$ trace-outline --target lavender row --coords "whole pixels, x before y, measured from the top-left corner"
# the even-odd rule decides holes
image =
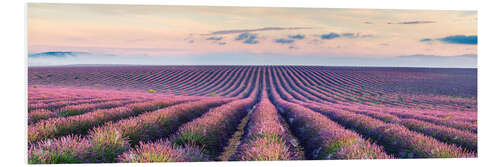
[[[240,68],[232,75],[228,76],[228,77],[225,81],[220,83],[220,86],[216,89],[211,89],[213,90],[209,92],[211,93],[220,94],[225,91],[231,88],[242,79],[244,75],[249,69],[250,68]],[[209,93],[207,92],[200,93],[202,94],[193,93],[193,95],[208,95]]]
[[[224,130],[233,126],[225,126],[221,129],[221,127],[214,124],[210,124],[214,126],[197,126],[196,123],[206,120],[209,114],[220,111],[221,109],[231,107],[232,111],[237,111],[243,109],[244,105],[251,99],[245,99],[241,100],[238,100],[216,108],[203,116],[188,123],[182,126],[177,133],[173,136],[171,140],[163,139],[153,142],[147,142],[145,143],[141,141],[137,147],[126,152],[118,156],[119,162],[183,162],[187,161],[191,162],[196,161],[207,161],[213,159],[214,155],[209,154],[214,154],[219,150],[221,146],[216,146],[221,143],[222,138],[227,137],[226,131],[217,131],[211,130],[211,128],[218,130]],[[229,119],[229,123],[234,120]],[[223,123],[220,120],[219,123]],[[222,136],[216,136],[218,135],[224,135]]]
[[[451,144],[455,144],[471,151],[477,152],[477,134],[467,131],[460,130],[427,122],[414,119],[408,119],[400,118],[394,115],[386,113],[369,110],[365,110],[357,109],[357,107],[345,106],[338,107],[333,105],[328,106],[333,109],[341,109],[360,114],[368,115],[369,116],[383,121],[387,123],[391,123],[400,124],[406,127],[411,130],[416,131],[435,138],[441,141]]]
[[[220,93],[221,96],[230,96],[236,92],[241,92],[238,90],[244,89],[248,85],[250,78],[252,78],[254,74],[255,70],[256,72],[255,68],[248,68],[245,73],[246,74],[242,75],[238,82],[232,85],[227,89],[221,92]]]
[[[140,115],[139,116],[121,120],[117,122],[112,122],[98,128],[104,131],[119,129],[124,137],[128,138],[131,145],[135,146],[141,141],[150,141],[165,137],[172,133],[174,133],[179,126],[195,118],[196,118],[209,111],[209,109],[226,103],[232,101],[228,99],[214,98],[199,101],[180,104]]]
[[[470,113],[472,112],[464,113],[460,113],[460,111],[445,111],[435,110],[436,114],[428,114],[432,111],[421,111],[420,109],[410,108],[406,108],[379,106],[374,106],[358,105],[354,106],[340,105],[336,106],[342,108],[349,110],[356,111],[370,111],[375,112],[384,113],[396,116],[399,118],[414,119],[423,121],[438,125],[446,126],[449,127],[472,132],[477,133],[477,124],[474,118],[477,117],[477,113]],[[440,114],[441,115],[453,115],[451,118],[446,116],[442,117],[435,116]],[[332,105],[330,106],[334,107],[337,105]],[[459,114],[454,114],[458,112]],[[469,117],[469,119],[465,118]]]
[[[39,103],[28,105],[28,111],[30,111],[38,109],[45,109],[52,110],[54,111],[59,109],[62,107],[72,105],[84,104],[95,103],[120,100],[125,100],[125,98],[121,98],[113,97],[111,98],[102,98],[88,99],[69,101],[59,101],[46,104],[44,103]]]
[[[29,145],[28,152],[28,164],[50,164],[73,163],[105,163],[114,162],[117,156],[121,153],[131,148],[127,141],[118,130],[113,131],[113,133],[104,133],[98,129],[90,131],[89,137],[83,137],[79,135],[71,135],[65,136],[51,140],[44,140],[35,144]]]
[[[145,142],[154,140],[154,136],[163,137],[158,134],[169,135],[164,133],[168,131],[172,132],[180,125],[212,107],[223,104],[230,100],[224,99],[208,99],[206,100],[175,105],[167,108],[158,110],[135,117],[114,123],[110,122],[104,126],[98,127],[91,130],[88,136],[84,137],[74,135],[66,136],[52,140],[44,140],[34,144],[30,145],[28,158],[30,163],[77,163],[100,162],[117,162],[119,155],[130,149],[141,141]]]
[[[244,139],[244,144],[241,145],[241,149],[238,155],[238,160],[289,160],[294,160],[301,159],[291,143],[289,133],[281,123],[278,111],[270,101],[267,96],[267,91],[262,91],[261,100],[256,106],[254,110],[251,114],[248,126],[247,134]]]
[[[475,157],[477,156],[473,153],[468,152],[459,147],[441,142],[433,138],[411,131],[403,126],[395,124],[389,124],[365,115],[358,114],[342,110],[333,109],[325,105],[308,103],[304,105],[321,113],[349,128],[354,129],[358,132],[374,140],[381,145],[384,145],[387,151],[401,158],[446,158],[469,157]]]
[[[117,107],[126,105],[132,103],[137,103],[144,102],[144,100],[121,100],[117,101],[111,101],[96,103],[89,103],[65,106],[57,110],[56,111],[58,115],[62,117],[69,116],[77,115],[92,111],[97,109],[101,109]]]
[[[316,87],[310,86],[306,86],[305,83],[308,83],[303,79],[307,77],[303,77],[297,76],[297,74],[294,70],[288,69],[290,70],[283,70],[282,74],[283,73],[287,74],[288,78],[295,84],[293,84],[298,90],[302,90],[303,94],[308,97],[314,98],[318,98],[321,100],[317,100],[315,101],[322,102],[333,103],[337,103],[338,99],[332,98],[333,97],[337,97],[338,95],[343,93],[337,93],[333,96],[319,89],[316,89]]]
[[[36,123],[32,124],[28,126],[28,141],[31,143],[41,140],[72,134],[85,134],[88,129],[101,125],[106,122],[109,121],[119,120],[127,117],[134,116],[139,114],[168,106],[179,103],[186,100],[181,100],[171,99],[173,100],[154,101],[150,102],[136,103],[121,107],[114,108],[102,110],[98,110],[91,112],[85,114],[67,117],[61,117],[42,120]]]
[[[257,98],[258,88],[254,88],[249,98],[238,100],[216,108],[205,114],[201,117],[181,126],[174,136],[172,138],[172,142],[179,145],[186,146],[194,146],[202,148],[212,158],[221,152],[227,140],[231,137],[241,119],[249,112],[251,106],[255,103]]]
[[[208,161],[209,157],[203,153],[201,149],[195,146],[181,146],[173,144],[168,140],[162,139],[155,142],[140,142],[138,146],[135,148],[130,149],[130,150],[119,155],[117,159],[118,162],[131,163],[140,163],[163,162],[193,162]]]
[[[241,73],[242,69],[231,69],[233,70],[229,70],[223,75],[225,76],[220,77],[220,78],[209,85],[204,86],[206,87],[199,88],[192,90],[189,91],[193,92],[197,92],[194,94],[201,95],[209,95],[214,93],[219,90],[223,90],[224,87],[230,86],[229,82],[235,77],[236,79],[235,74],[237,73]]]
[[[235,70],[220,70],[214,75],[208,75],[202,76],[205,78],[198,80],[201,82],[190,82],[182,87],[178,87],[182,90],[184,90],[188,92],[203,92],[210,88],[211,88],[217,84],[221,83],[224,79],[227,79],[229,73],[231,73]]]
[[[346,129],[332,121],[326,117],[309,109],[299,105],[282,100],[271,84],[271,95],[274,102],[278,109],[286,118],[296,136],[298,136],[305,148],[306,154],[311,159],[381,159],[392,158],[383,151],[383,148],[364,139],[354,132]]]
[[[380,106],[370,106],[358,105],[357,108],[365,110],[371,110],[382,111],[387,110],[401,112],[410,111],[415,114],[418,115],[423,115],[430,118],[432,117],[434,118],[447,120],[456,121],[468,122],[472,123],[477,121],[477,112],[466,112],[454,110],[443,110],[435,109],[431,110],[427,109],[409,108],[401,108],[397,107],[391,108]]]
[[[206,161],[212,158],[207,154],[211,151],[215,152],[218,147],[210,147],[221,143],[221,138],[228,137],[227,130],[229,128],[235,128],[227,125],[234,122],[235,113],[221,115],[221,112],[234,112],[243,111],[252,104],[252,99],[246,99],[234,101],[216,108],[211,109],[209,112],[198,118],[181,126],[176,133],[172,136],[170,141],[165,139],[161,139],[155,142],[141,140],[136,148],[128,151],[119,156],[119,162],[171,162],[194,161]],[[212,124],[206,124],[208,120]],[[171,123],[170,122],[169,126],[176,125]]]
[[[276,70],[271,70],[273,75],[273,77],[271,77],[275,80],[274,82],[279,85],[282,85],[282,89],[283,87],[288,93],[288,94],[292,95],[293,98],[303,101],[310,101],[311,99],[296,91],[296,89],[290,85],[280,72],[279,72]]]
[[[38,109],[28,113],[28,124],[32,124],[37,122],[41,120],[45,120],[51,118],[57,117],[58,116],[56,112],[53,112],[49,110],[45,109]]]
[[[259,74],[256,74],[258,70],[255,68],[253,68],[251,73],[247,76],[244,82],[242,82],[242,84],[237,85],[236,89],[234,89],[230,92],[226,92],[228,93],[226,95],[230,97],[243,97],[251,92],[248,91],[250,87],[251,89],[251,84],[255,82],[259,82],[256,76]]]
[[[477,133],[477,123],[468,122],[468,121],[453,120],[426,115],[411,112],[407,111],[395,110],[383,110],[383,112],[386,112],[397,116],[401,118],[405,118],[421,120],[439,125],[443,125],[446,126],[463,130],[471,131],[472,132]]]
[[[278,102],[278,105],[288,119],[295,132],[302,139],[306,149],[312,159],[381,159],[392,158],[384,152],[382,147],[378,146],[367,141],[357,134],[344,128],[325,117],[316,114],[312,111],[299,105],[294,105],[294,104],[282,101],[283,102]]]

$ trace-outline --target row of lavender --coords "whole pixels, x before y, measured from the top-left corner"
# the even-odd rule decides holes
[[[163,93],[180,95],[203,96],[213,95],[235,97],[238,93],[237,87],[250,84],[257,74],[264,70],[271,70],[279,81],[288,83],[290,91],[298,97],[305,91],[315,96],[302,98],[301,100],[321,100],[335,102],[342,102],[370,104],[380,104],[398,106],[441,107],[445,106],[467,110],[472,110],[476,108],[474,99],[463,102],[458,98],[446,96],[437,96],[442,100],[428,100],[424,98],[400,93],[395,95],[393,91],[379,90],[385,85],[402,82],[402,79],[396,80],[390,80],[384,73],[390,74],[392,72],[382,68],[341,68],[305,66],[149,66],[131,66],[127,67],[35,67],[29,69],[29,84],[69,86],[80,87],[93,87],[98,84],[100,88],[144,90],[151,89]],[[405,82],[416,80],[452,79],[462,73],[455,74],[452,70],[445,73],[439,71],[435,73],[418,69],[406,69],[402,68],[398,74],[409,76]]]

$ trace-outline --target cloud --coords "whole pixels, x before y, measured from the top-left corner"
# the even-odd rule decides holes
[[[373,37],[373,35],[368,34],[352,33],[345,33],[341,34],[342,37],[349,38],[366,38]]]
[[[237,36],[235,40],[239,40],[237,41],[243,40],[243,43],[248,44],[257,44],[259,41],[256,40],[257,36],[257,34],[254,34],[246,32],[245,33],[241,33],[241,34]]]
[[[354,37],[360,34],[348,33],[343,33],[342,36],[345,37]]]
[[[324,40],[328,40],[336,38],[369,38],[374,36],[369,34],[351,33],[344,33],[340,34],[332,32],[328,34],[324,34],[320,35],[320,38]]]
[[[208,37],[210,38],[206,38],[206,40],[210,40],[217,41],[222,40],[222,37]]]
[[[204,35],[215,35],[228,34],[241,33],[245,33],[261,31],[271,31],[288,30],[293,30],[308,29],[312,29],[312,27],[263,27],[265,28],[252,29],[248,29],[230,30],[224,30],[212,32],[208,34],[201,34]]]
[[[408,21],[404,22],[400,22],[396,23],[389,22],[386,24],[421,24],[436,23],[433,21]]]
[[[281,38],[279,39],[275,39],[274,42],[284,44],[289,44],[294,42],[294,40],[292,39],[287,39]]]
[[[322,34],[321,37],[320,35],[321,39],[326,40],[334,39],[335,38],[339,38],[340,36],[339,34],[335,33],[331,32],[333,33],[326,34]]]
[[[426,38],[424,38],[419,41],[421,42],[430,42],[434,39]]]
[[[455,35],[453,36],[449,36],[442,38],[436,39],[438,40],[446,43],[455,44],[460,44],[473,45],[477,45],[477,35],[466,36],[464,35]]]
[[[220,45],[224,45],[227,43],[225,42],[220,41],[224,38],[222,37],[210,37],[205,39],[206,40],[214,41],[212,42],[215,43],[216,43]]]
[[[241,40],[246,39],[251,35],[248,33],[241,33],[241,34],[237,36],[235,40]]]
[[[247,39],[243,41],[243,43],[248,44],[257,44],[259,41],[256,40],[256,35],[252,35],[254,36],[251,36]]]
[[[294,39],[301,40],[305,38],[305,35],[299,34],[295,35],[288,36],[290,37],[288,38]]]

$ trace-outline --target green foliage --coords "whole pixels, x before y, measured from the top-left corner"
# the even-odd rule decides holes
[[[33,155],[28,158],[28,163],[31,164],[49,164],[68,163],[76,163],[80,162],[80,159],[76,156],[66,152],[59,153],[55,152],[45,151],[41,153]]]
[[[33,88],[39,88],[41,86],[37,85],[33,85]]]
[[[328,153],[333,154],[337,153],[345,144],[344,142],[338,141],[337,142],[333,142],[329,144],[326,150]]]
[[[147,92],[150,93],[156,93],[157,91],[152,89],[148,89]]]
[[[351,145],[354,141],[355,143],[356,138],[346,138],[348,139],[331,142],[324,150],[321,151],[323,152],[322,155],[323,156],[330,154],[335,154],[339,151],[344,147]]]
[[[92,157],[91,162],[115,162],[118,155],[124,152],[130,148],[128,140],[124,138],[120,130],[113,128],[107,129],[97,129],[91,132],[90,136],[91,150],[96,155]]]
[[[196,132],[190,131],[186,131],[182,133],[172,142],[175,144],[184,146],[188,145],[195,146],[203,147],[208,145],[208,143],[204,136],[203,135]]]
[[[252,136],[251,137],[252,140],[257,140],[259,138],[264,138],[266,141],[278,143],[282,142],[285,140],[282,137],[275,134],[256,134]]]
[[[212,96],[213,97],[218,95],[216,93],[212,93],[208,96]]]

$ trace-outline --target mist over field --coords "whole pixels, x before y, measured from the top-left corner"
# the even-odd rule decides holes
[[[305,55],[307,56],[293,55],[265,54],[260,55],[244,53],[240,54],[227,53],[186,56],[167,56],[127,55],[123,56],[108,54],[99,54],[83,52],[41,52],[43,53],[30,54],[28,57],[29,66],[46,66],[69,65],[81,65],[88,64],[92,65],[101,64],[144,65],[309,65],[332,66],[354,66],[397,67],[428,67],[451,68],[477,68],[477,55],[470,54],[455,56],[414,55],[407,56],[387,57],[372,58],[362,57],[345,57],[322,55]]]

